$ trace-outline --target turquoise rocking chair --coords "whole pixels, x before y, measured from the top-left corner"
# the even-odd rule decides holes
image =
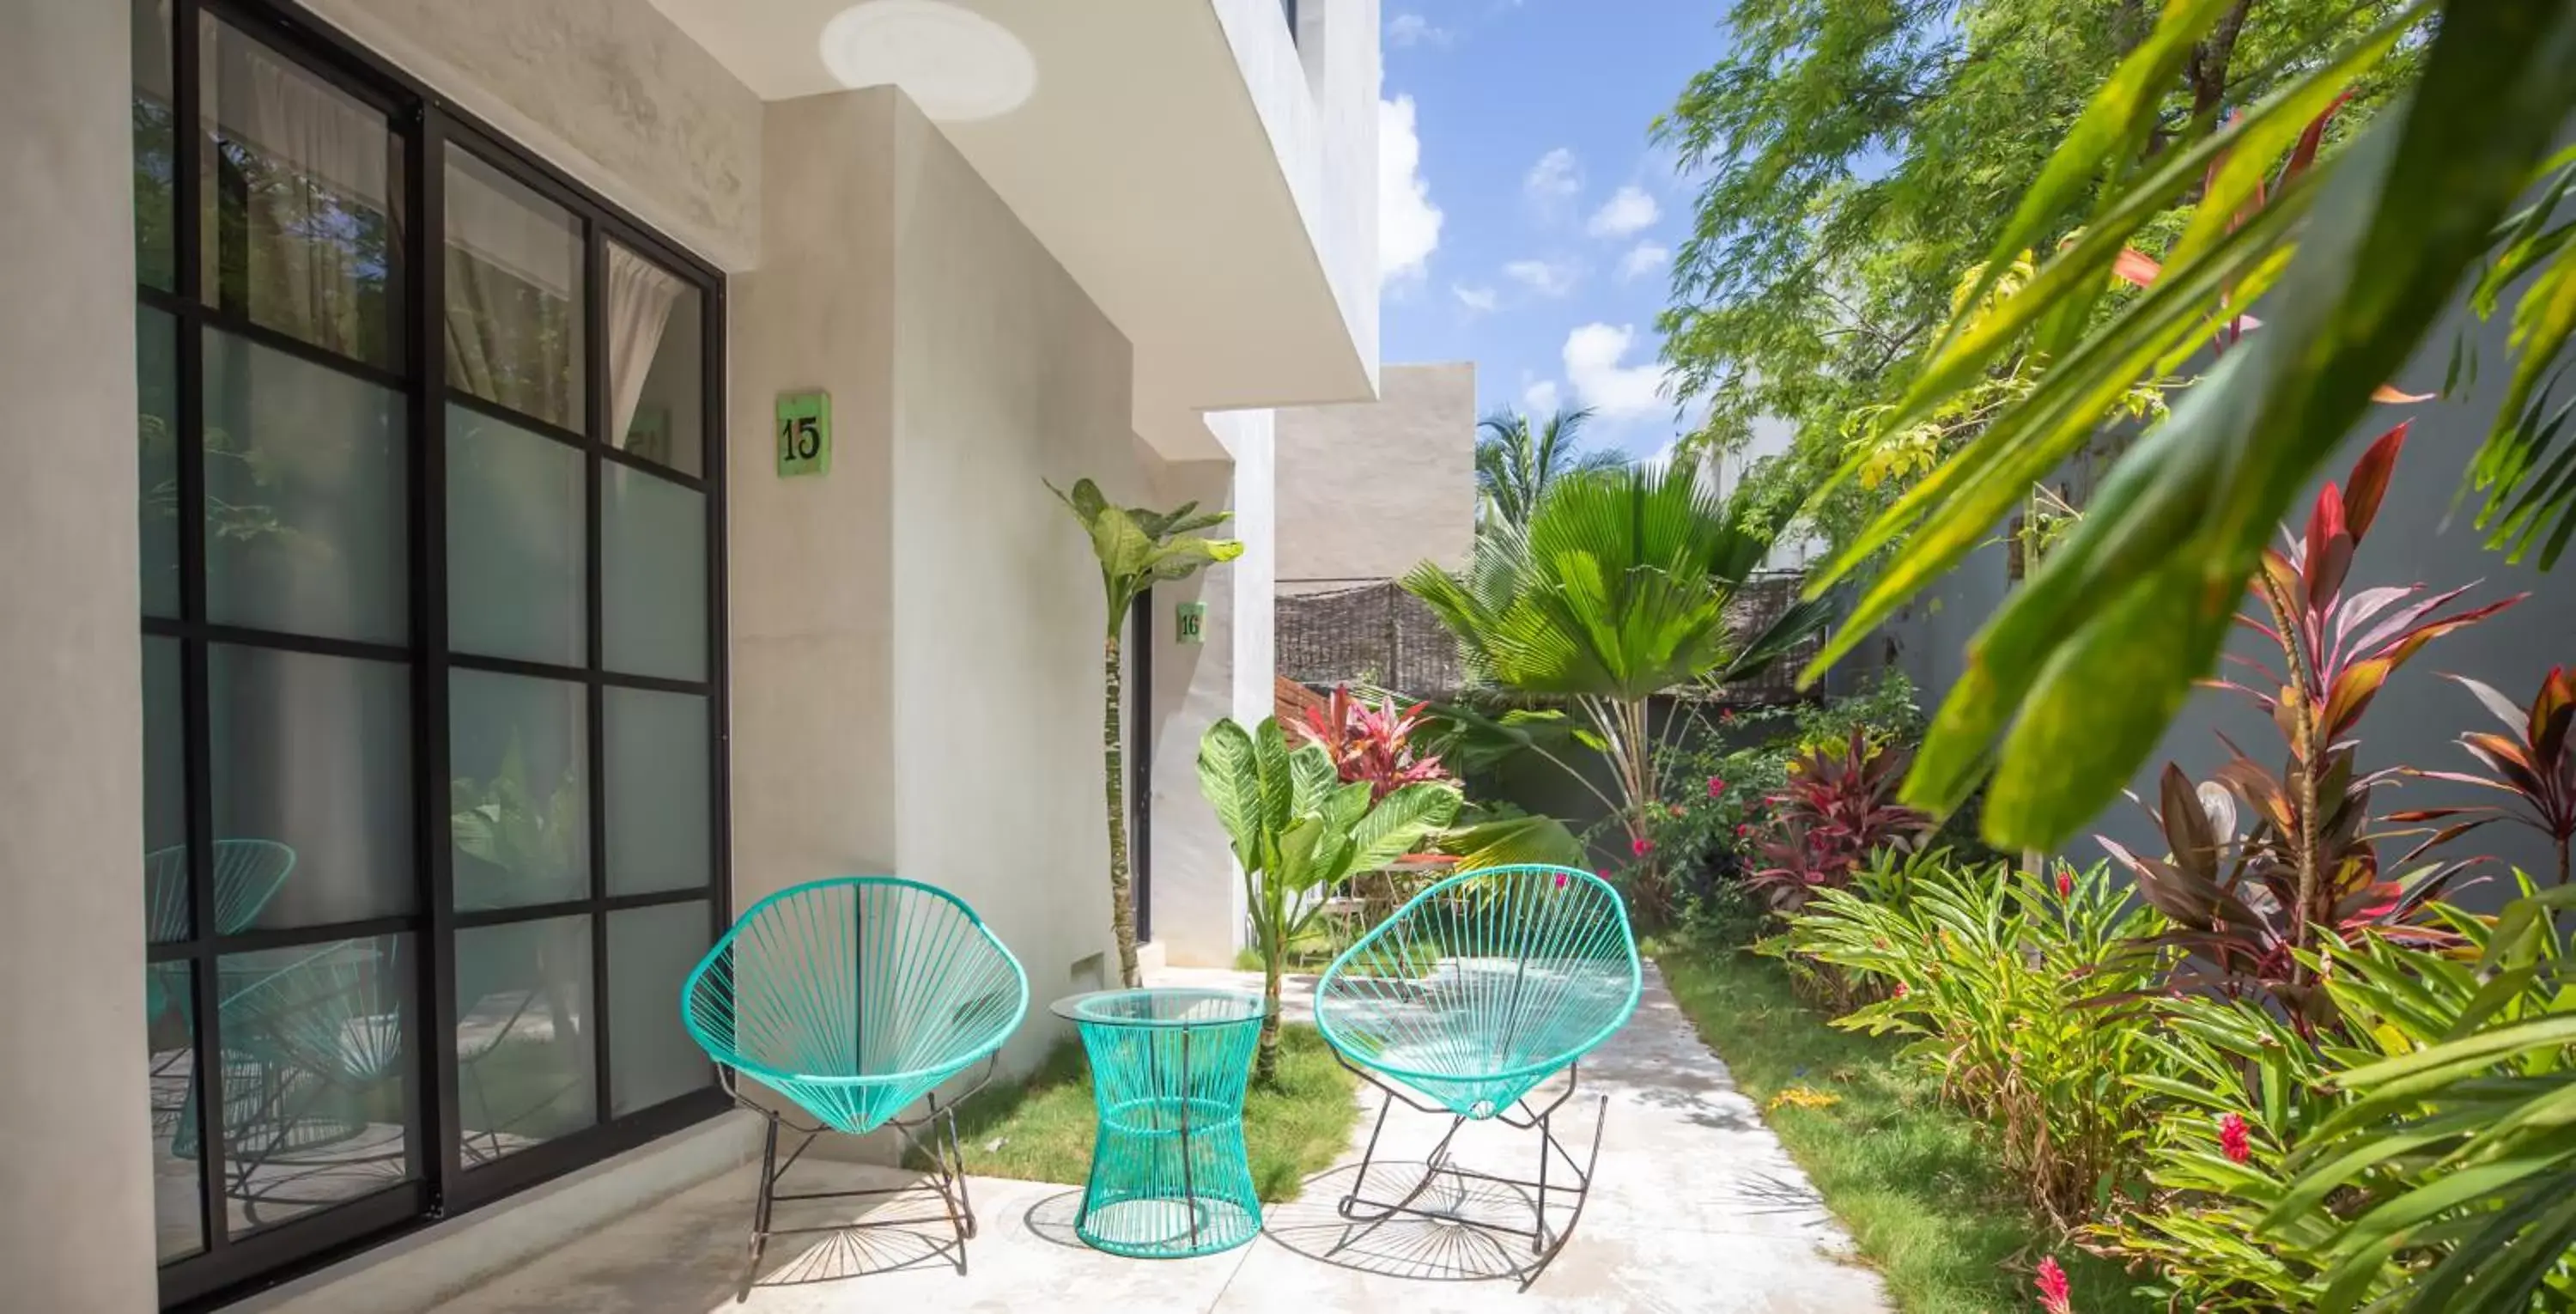
[[[1587,1156],[1579,1162],[1554,1132],[1553,1117],[1576,1093],[1581,1060],[1627,1022],[1641,997],[1642,977],[1633,934],[1621,896],[1598,876],[1569,868],[1532,865],[1489,868],[1456,874],[1423,890],[1329,965],[1315,988],[1317,1029],[1343,1064],[1386,1094],[1349,1195],[1338,1202],[1342,1218],[1372,1226],[1403,1214],[1456,1224],[1472,1183],[1485,1182],[1527,1194],[1536,1214],[1530,1229],[1498,1225],[1495,1230],[1529,1239],[1533,1259],[1513,1271],[1525,1291],[1565,1242],[1587,1198],[1608,1101],[1602,1096]],[[1389,1111],[1398,1101],[1419,1112],[1451,1117],[1451,1125],[1428,1157],[1420,1180],[1392,1201],[1371,1193],[1369,1175]],[[1489,1121],[1540,1135],[1538,1175],[1534,1180],[1463,1170],[1451,1160],[1452,1143],[1467,1123]],[[1561,1072],[1568,1078],[1554,1098],[1533,1106],[1532,1093]],[[1572,1204],[1561,1227],[1549,1220],[1551,1192]]]
[[[1029,989],[1023,967],[966,903],[936,887],[890,877],[844,877],[792,886],[758,902],[717,942],[684,983],[681,1001],[685,1028],[715,1062],[728,1093],[768,1121],[748,1261],[738,1300],[746,1298],[771,1235],[946,1223],[956,1232],[956,1265],[964,1272],[964,1245],[976,1232],[954,1113],[955,1103],[990,1078],[1000,1047],[1025,1016]],[[827,1131],[856,1135],[891,1126],[933,1170],[923,1183],[896,1188],[780,1194],[776,1186],[815,1138]],[[935,1194],[942,1214],[882,1219],[831,1227],[772,1228],[775,1201]],[[814,1119],[810,1124],[744,1095],[738,1081],[747,1075]],[[935,1089],[981,1063],[974,1087],[942,1103]],[[777,1150],[782,1125],[802,1138],[782,1163]],[[899,1115],[925,1100],[927,1109],[910,1119]]]

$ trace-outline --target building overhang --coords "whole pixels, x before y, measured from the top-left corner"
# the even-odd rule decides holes
[[[1334,225],[1325,195],[1325,121],[1279,0],[651,0],[762,99],[778,100],[891,82],[905,89],[1133,345],[1137,434],[1167,460],[1216,459],[1227,454],[1198,414],[1203,411],[1361,400],[1374,395],[1375,302],[1329,270]]]

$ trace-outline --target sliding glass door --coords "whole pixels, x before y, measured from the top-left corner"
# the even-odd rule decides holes
[[[715,273],[290,11],[211,0],[136,0],[134,54],[147,995],[158,1239],[166,1304],[196,1301],[516,1190],[713,1112],[712,1074],[677,1022],[679,983],[723,918],[720,283]]]

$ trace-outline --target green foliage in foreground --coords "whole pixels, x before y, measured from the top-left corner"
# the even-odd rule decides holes
[[[1741,1091],[1765,1108],[1764,1117],[1885,1282],[1895,1306],[1909,1314],[1974,1314],[2029,1310],[2036,1305],[2029,1274],[2043,1255],[2054,1254],[2073,1280],[2073,1308],[2088,1314],[2144,1313],[2160,1306],[2131,1293],[2132,1281],[2113,1264],[2053,1242],[2054,1230],[2030,1214],[2023,1190],[1981,1140],[1978,1124],[1942,1103],[1935,1079],[1907,1071],[1894,1057],[1897,1041],[1838,1031],[1798,1001],[1779,963],[1732,949],[1665,945],[1654,955],[1678,1003],[1703,1038],[1725,1058]],[[1793,1096],[1773,1105],[1784,1091],[1812,1092],[1834,1100],[1819,1107]]]
[[[1091,1075],[1079,1041],[1067,1038],[1026,1081],[990,1087],[960,1107],[959,1126],[968,1171],[985,1176],[1079,1185],[1087,1175],[1097,1117]],[[1305,1179],[1326,1169],[1347,1145],[1359,1114],[1353,1077],[1339,1065],[1312,1026],[1285,1027],[1277,1083],[1253,1087],[1247,1099],[1245,1131],[1252,1174],[1261,1199],[1272,1203],[1297,1198]]]

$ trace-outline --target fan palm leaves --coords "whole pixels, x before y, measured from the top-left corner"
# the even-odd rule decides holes
[[[1660,468],[1632,467],[1564,476],[1553,483],[1524,525],[1497,524],[1478,539],[1465,572],[1453,575],[1425,562],[1402,580],[1456,636],[1471,677],[1525,695],[1571,702],[1612,762],[1620,798],[1603,800],[1623,817],[1639,857],[1650,852],[1645,812],[1659,797],[1647,703],[1656,694],[1707,679],[1740,679],[1755,673],[1825,626],[1831,614],[1822,600],[1794,605],[1757,635],[1739,639],[1726,621],[1729,605],[1766,556],[1772,534],[1737,522],[1691,460],[1676,460]],[[1637,891],[1652,912],[1653,888]]]
[[[1481,420],[1474,458],[1482,519],[1515,526],[1526,524],[1551,484],[1569,475],[1614,470],[1625,462],[1615,450],[1581,450],[1578,436],[1593,410],[1560,408],[1534,426],[1527,415],[1499,410]]]

